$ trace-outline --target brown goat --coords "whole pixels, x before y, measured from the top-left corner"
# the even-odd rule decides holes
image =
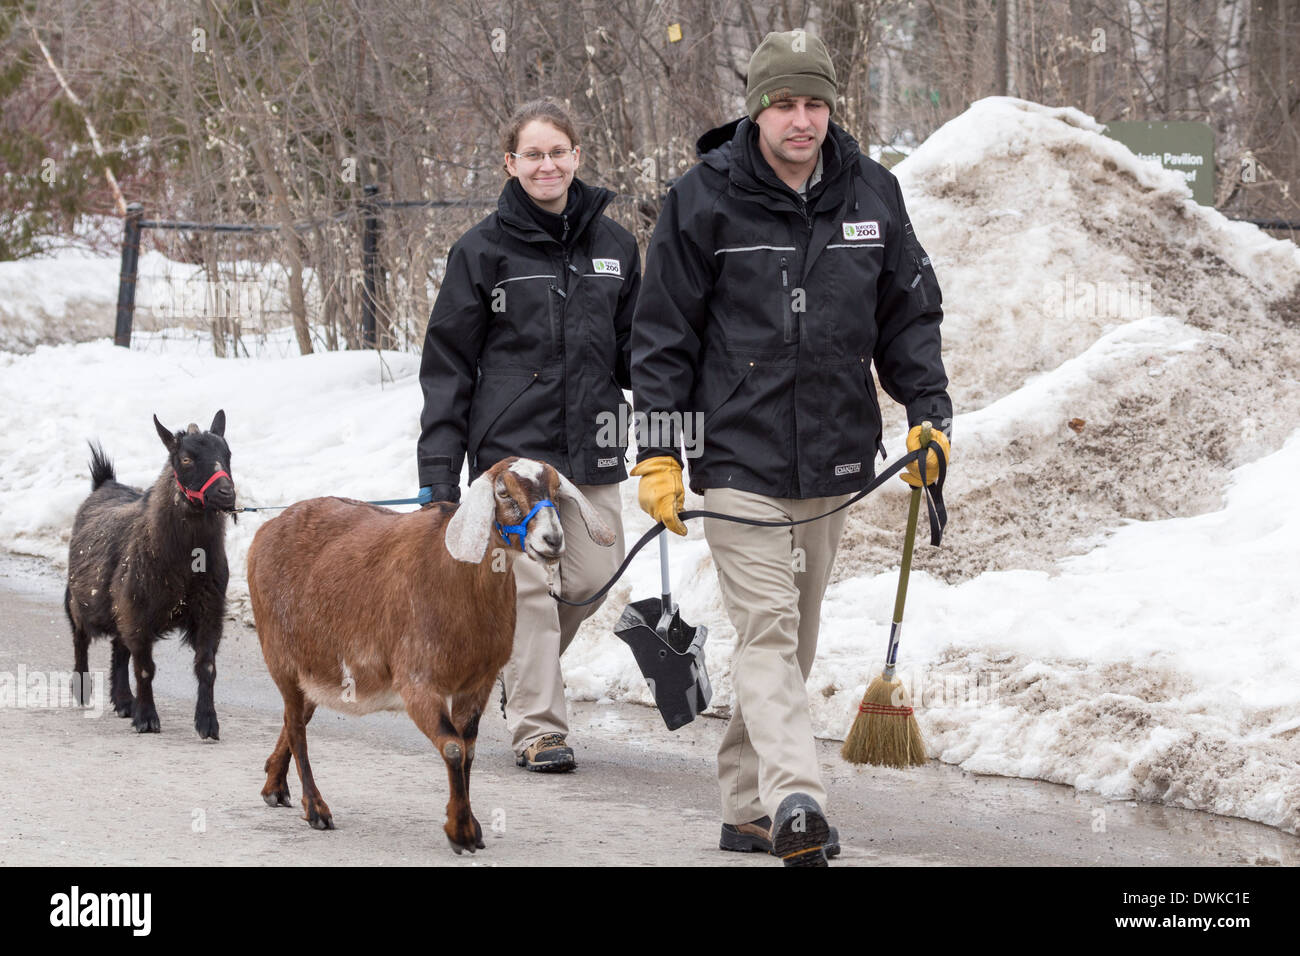
[[[289,806],[287,771],[291,753],[299,770],[305,819],[316,829],[333,829],[333,818],[313,779],[307,753],[306,726],[318,705],[352,714],[404,709],[434,744],[446,763],[450,786],[445,832],[455,853],[483,848],[482,831],[469,806],[469,780],[479,720],[497,675],[511,654],[516,618],[516,593],[512,562],[520,555],[517,538],[504,539],[499,526],[520,524],[541,500],[575,504],[593,541],[609,547],[615,536],[573,484],[547,464],[509,457],[473,481],[462,503],[402,513],[348,499],[318,498],[297,503],[257,530],[247,558],[249,590],[262,653],[285,702],[284,726],[265,767],[264,799],[270,806]],[[563,532],[554,507],[541,506],[528,526],[524,548],[529,557],[550,565],[564,552]]]

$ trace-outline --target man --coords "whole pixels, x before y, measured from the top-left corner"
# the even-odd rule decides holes
[[[895,176],[861,154],[857,142],[829,119],[836,102],[836,74],[823,43],[801,31],[768,34],[750,59],[746,98],[748,116],[702,136],[697,148],[702,160],[672,188],[655,229],[632,330],[632,383],[637,412],[659,423],[697,414],[703,444],[690,465],[690,487],[704,496],[704,509],[767,521],[791,521],[823,514],[869,483],[883,432],[870,363],[888,394],[906,407],[914,449],[923,419],[947,432],[952,410],[940,350],[941,294],[929,259],[914,235]],[[795,527],[763,528],[706,518],[705,528],[726,609],[737,633],[733,670],[735,700],[718,758],[723,817],[721,849],[772,851],[790,865],[823,865],[839,845],[829,824],[804,684],[815,656],[820,607],[847,512]],[[651,446],[639,435],[640,505],[678,534],[686,533],[677,513],[684,504],[678,436]],[[947,437],[936,433],[936,442],[947,458]],[[938,473],[932,451],[926,478]]]

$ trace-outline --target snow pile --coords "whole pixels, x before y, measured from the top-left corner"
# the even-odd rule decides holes
[[[55,256],[0,263],[0,335],[0,350],[26,352],[38,345],[74,341],[88,341],[96,337],[113,335],[120,265],[118,261],[89,253],[64,250]]]
[[[958,414],[948,498],[952,521],[942,549],[918,548],[900,659],[933,754],[969,770],[1061,781],[1112,797],[1142,798],[1255,819],[1296,832],[1300,825],[1300,661],[1294,653],[1300,503],[1288,494],[1300,465],[1300,302],[1293,288],[1300,266],[1296,248],[1194,205],[1179,178],[1138,160],[1080,113],[996,98],[976,103],[898,166],[918,235],[936,262],[945,297],[946,354]],[[84,438],[102,439],[123,480],[143,487],[155,478],[165,458],[149,415],[176,429],[226,409],[234,475],[243,504],[279,504],[326,493],[380,499],[413,494],[420,394],[417,355],[367,352],[218,360],[194,340],[159,337],[129,353],[100,342],[0,355],[0,537],[10,549],[63,562],[73,513],[89,489]],[[906,487],[895,481],[851,514],[824,610],[819,655],[809,682],[815,725],[825,736],[842,736],[885,650],[906,506]],[[649,547],[564,656],[570,695],[652,701],[630,653],[609,630],[629,599],[658,594],[657,548]],[[688,539],[671,539],[675,592],[688,622],[710,626],[707,661],[719,714],[729,709],[733,632],[723,612],[703,532],[694,522]],[[230,527],[231,609],[247,618],[244,556],[263,515],[249,515]],[[70,260],[44,280],[52,310],[74,315],[85,264]],[[628,542],[649,526],[629,481],[622,488]],[[9,271],[0,270],[0,300],[35,293]],[[902,450],[902,413],[886,402],[890,450]]]
[[[1127,520],[1192,515],[1217,507],[1231,469],[1275,450],[1300,421],[1300,249],[1193,202],[1182,177],[1138,158],[1077,109],[1045,107],[1011,98],[989,98],[947,123],[896,168],[918,236],[933,259],[943,289],[945,357],[957,417],[949,498],[955,520],[941,552],[922,554],[923,566],[953,583],[994,568],[1053,569],[1058,558],[1088,550],[1101,533]],[[856,575],[898,559],[896,504],[873,501],[851,520],[847,536],[859,560],[840,565],[840,575]],[[885,400],[895,434],[903,431],[902,409]],[[990,433],[986,411],[1005,425]]]

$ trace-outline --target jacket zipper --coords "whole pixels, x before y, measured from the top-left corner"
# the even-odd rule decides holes
[[[792,406],[790,440],[790,454],[791,464],[789,484],[790,496],[796,498],[801,497],[798,461],[798,394],[792,394]],[[810,249],[808,241],[811,235],[812,225],[806,202],[801,195],[795,194],[796,207],[804,220],[806,233],[803,253],[806,264]],[[785,342],[790,345],[797,341],[793,326],[793,312],[788,290],[785,297],[784,313],[786,317],[786,331]],[[782,258],[782,266],[783,288],[786,284],[786,260]],[[797,372],[791,392],[797,392],[797,383],[798,377]],[[796,370],[799,366],[796,360]]]
[[[802,197],[798,197],[798,207],[803,217],[807,231],[812,232],[812,225],[811,218],[808,212],[807,203]]]
[[[578,269],[570,262],[567,248],[562,246],[562,275],[564,288],[555,287],[555,291],[560,295],[559,310],[558,335],[556,342],[561,360],[562,392],[561,415],[564,423],[562,437],[564,454],[570,471],[574,471],[572,458],[569,445],[568,418],[569,395],[567,384],[567,368],[566,349],[564,345],[564,325],[568,295],[570,288],[570,273],[580,275]],[[564,235],[568,235],[568,219],[564,217],[565,228]]]
[[[789,344],[797,342],[788,278],[788,267],[787,260],[784,256],[780,259],[783,307],[784,343]]]

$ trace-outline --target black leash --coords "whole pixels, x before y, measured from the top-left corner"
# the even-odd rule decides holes
[[[766,521],[702,510],[686,510],[678,513],[678,517],[683,521],[695,518],[710,518],[759,527],[790,527],[823,519],[860,501],[904,469],[909,462],[917,461],[924,489],[931,534],[931,546],[939,546],[947,519],[942,493],[946,475],[946,461],[943,454],[937,452],[938,476],[934,484],[925,484],[927,457],[931,448],[927,446],[908,453],[875,477],[866,487],[838,506],[820,515],[791,521]],[[595,593],[581,601],[570,601],[552,592],[551,596],[559,603],[570,606],[585,606],[602,598],[623,575],[638,552],[667,528],[662,522],[657,522],[634,544],[613,576]]]

